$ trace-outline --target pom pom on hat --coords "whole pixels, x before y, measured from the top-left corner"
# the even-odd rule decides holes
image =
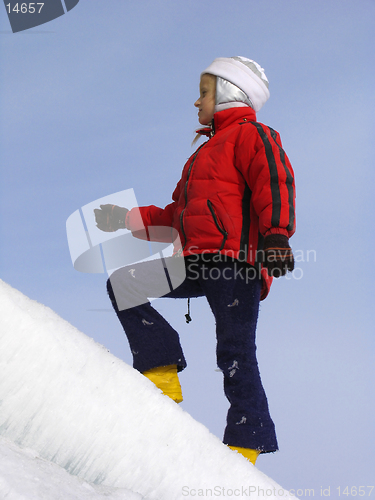
[[[269,83],[262,67],[254,61],[240,56],[226,58],[218,58],[214,60],[202,74],[211,74],[227,80],[238,87],[248,96],[252,103],[255,111],[258,112],[269,98],[270,94],[268,89]]]

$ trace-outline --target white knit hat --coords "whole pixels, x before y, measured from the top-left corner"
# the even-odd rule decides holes
[[[227,58],[216,58],[201,74],[211,74],[227,80],[241,89],[248,96],[252,103],[255,111],[258,112],[269,98],[270,94],[268,89],[269,83],[262,67],[255,61],[239,56]]]

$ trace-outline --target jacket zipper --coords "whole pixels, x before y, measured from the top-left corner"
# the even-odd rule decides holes
[[[199,147],[194,156],[192,160],[188,170],[187,177],[184,188],[185,205],[184,207],[180,214],[180,225],[183,236],[185,241],[183,246],[179,252],[181,254],[183,251],[187,243],[187,239],[183,224],[183,215],[187,205],[188,200],[187,199],[187,192],[188,184],[192,168],[198,154],[199,150],[206,144],[204,143]]]
[[[213,217],[216,226],[220,232],[223,236],[223,240],[220,248],[219,249],[220,252],[223,249],[228,236],[228,232],[224,229],[219,221],[214,209],[212,202],[209,200],[207,200],[207,204],[210,211]]]

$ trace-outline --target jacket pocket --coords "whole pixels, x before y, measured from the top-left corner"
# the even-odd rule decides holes
[[[228,232],[225,230],[224,226],[221,221],[217,214],[211,201],[207,199],[207,204],[213,218],[215,224],[217,228],[223,236],[222,244],[221,245],[219,249],[220,252],[223,249],[228,236]]]

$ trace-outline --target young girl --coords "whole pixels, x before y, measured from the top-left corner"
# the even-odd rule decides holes
[[[134,361],[134,367],[155,383],[162,391],[177,402],[183,401],[177,373],[187,367],[177,332],[150,304],[147,297],[160,296],[160,284],[167,274],[170,286],[178,274],[182,258],[187,276],[179,287],[169,287],[163,297],[186,298],[206,296],[216,320],[217,350],[217,363],[224,375],[224,391],[230,403],[223,442],[254,463],[259,453],[275,452],[278,448],[274,425],[269,413],[267,400],[261,381],[256,358],[255,334],[260,300],[267,296],[272,279],[294,269],[294,261],[288,239],[295,231],[294,205],[295,195],[293,171],[277,132],[256,121],[256,114],[269,97],[268,82],[263,69],[255,62],[243,57],[217,58],[201,75],[199,99],[195,102],[200,124],[207,126],[197,132],[209,137],[186,162],[170,204],[163,209],[153,206],[130,209],[104,204],[95,213],[98,227],[106,232],[128,227],[136,237],[149,238],[153,227],[168,227],[178,231],[180,246],[176,242],[174,255],[162,261],[150,261],[117,270],[108,281],[108,292],[115,310],[128,338]]]

